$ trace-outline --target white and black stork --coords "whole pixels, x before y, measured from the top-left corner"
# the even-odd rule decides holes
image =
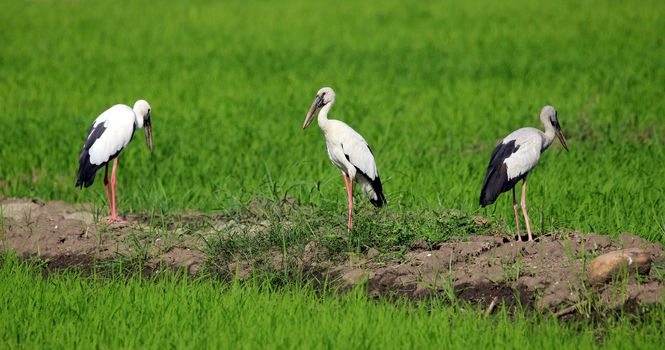
[[[515,193],[515,186],[521,180],[523,181],[521,199],[521,206],[528,234],[528,240],[532,241],[533,237],[526,206],[526,193],[527,175],[538,163],[541,153],[551,145],[556,135],[566,151],[569,149],[557,118],[557,111],[551,106],[546,106],[541,109],[540,118],[545,128],[545,132],[529,127],[518,129],[507,136],[494,148],[483,182],[480,198],[480,205],[484,207],[495,202],[500,194],[512,189],[513,195],[513,206],[517,230],[517,240],[521,242],[517,204]]]
[[[386,202],[382,185],[377,168],[374,156],[368,144],[362,136],[344,122],[337,120],[328,119],[328,114],[335,102],[335,91],[329,87],[324,87],[319,90],[306,116],[303,129],[309,126],[317,110],[319,110],[318,117],[318,124],[324,134],[328,155],[333,165],[339,169],[344,179],[347,193],[348,205],[348,231],[352,231],[353,195],[353,181],[357,182],[372,204],[377,207],[383,206]]]
[[[93,184],[96,173],[100,168],[105,167],[104,184],[110,208],[111,214],[106,220],[108,223],[125,221],[117,215],[116,198],[116,173],[118,162],[118,155],[130,142],[136,129],[145,128],[145,133],[148,149],[152,152],[151,108],[147,101],[138,99],[133,108],[123,104],[117,104],[108,109],[97,118],[88,131],[86,140],[79,157],[79,169],[76,187],[88,187]],[[109,193],[108,164],[113,159],[113,166],[111,178],[111,193]]]

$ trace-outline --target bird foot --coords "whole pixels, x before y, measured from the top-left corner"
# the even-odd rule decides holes
[[[128,221],[118,216],[108,216],[110,217],[106,217],[106,222],[107,224],[118,223],[124,223]]]

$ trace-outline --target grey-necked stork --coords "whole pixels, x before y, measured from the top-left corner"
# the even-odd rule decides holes
[[[383,206],[386,201],[374,156],[368,144],[362,136],[343,121],[328,119],[328,114],[335,102],[335,91],[329,87],[324,87],[319,90],[306,116],[303,129],[307,128],[312,121],[317,110],[319,110],[318,117],[318,124],[323,132],[325,138],[328,156],[335,167],[340,170],[345,181],[348,203],[348,231],[352,230],[353,186],[353,181],[357,182],[372,204],[377,207]]]
[[[116,172],[118,164],[118,155],[130,142],[136,129],[145,128],[145,133],[148,149],[152,152],[151,108],[146,100],[137,100],[133,108],[123,104],[114,105],[98,116],[88,131],[86,140],[79,157],[79,169],[76,187],[88,187],[93,184],[96,173],[100,168],[105,167],[104,184],[110,208],[111,214],[107,219],[107,223],[125,221],[117,215],[116,198]],[[111,193],[109,193],[108,164],[113,159],[113,166],[111,178]]]
[[[515,187],[518,182],[522,180],[521,206],[528,234],[528,240],[532,242],[533,238],[526,206],[526,195],[527,175],[538,163],[541,153],[551,145],[556,135],[566,151],[569,149],[557,118],[557,111],[551,106],[546,106],[541,109],[540,117],[545,129],[545,133],[538,129],[528,127],[519,129],[506,136],[494,149],[484,179],[480,199],[480,205],[484,207],[495,202],[500,194],[512,189],[513,195],[513,206],[517,230],[517,240],[521,242]]]

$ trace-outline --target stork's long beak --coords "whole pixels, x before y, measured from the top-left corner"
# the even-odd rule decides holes
[[[566,151],[569,151],[568,148],[565,137],[564,138],[563,132],[559,124],[557,122],[556,129],[556,135],[562,145]]]
[[[146,141],[149,151],[152,152],[153,147],[152,136],[152,132],[150,115],[148,113],[148,115],[144,122]]]
[[[311,123],[318,108],[320,108],[323,104],[323,100],[322,96],[318,95],[317,95],[310,108],[307,114],[305,121],[303,125],[303,129],[307,128],[310,124]]]

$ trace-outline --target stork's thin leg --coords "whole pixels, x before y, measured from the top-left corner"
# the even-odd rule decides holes
[[[531,231],[529,219],[527,212],[526,203],[526,193],[527,179],[526,176],[523,180],[522,191],[521,201],[521,205],[525,222],[527,228],[528,236],[528,241],[533,241],[532,231]]]
[[[518,213],[518,204],[516,200],[515,188],[513,187],[512,191],[513,197],[513,202],[514,214],[516,223],[517,235],[517,241],[521,241],[520,229],[520,225]]]
[[[352,188],[352,180],[348,178],[346,174],[342,173],[345,183],[347,193],[348,205],[348,231],[349,233],[352,229],[353,224],[352,221],[352,209],[353,205]]]
[[[111,213],[114,211],[113,206],[113,204],[109,190],[108,168],[108,163],[105,167],[105,171],[104,180],[105,191],[107,195],[107,198],[109,205]]]
[[[124,222],[124,220],[117,215],[116,194],[116,176],[118,164],[118,158],[116,157],[114,161],[111,178],[111,183],[112,205],[112,210],[111,217],[107,218],[107,222]]]

